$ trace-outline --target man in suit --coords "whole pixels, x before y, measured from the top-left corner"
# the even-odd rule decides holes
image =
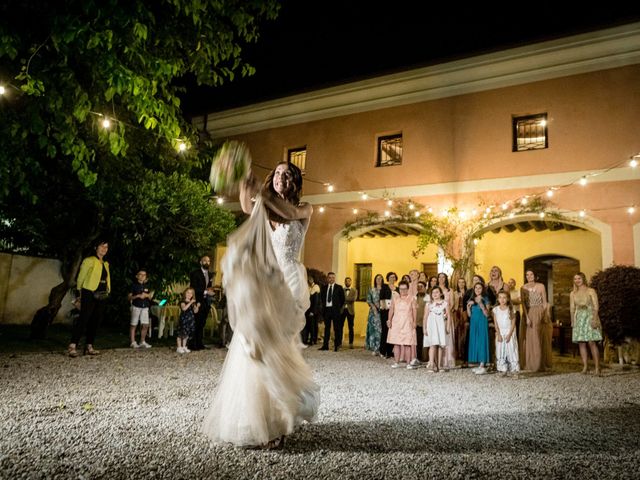
[[[357,289],[352,287],[352,280],[350,277],[346,277],[344,291],[345,301],[341,315],[340,320],[341,329],[343,330],[345,318],[347,321],[349,336],[349,348],[353,348],[354,338],[354,322],[355,314],[354,303],[357,299],[358,293]]]
[[[334,351],[337,352],[341,344],[342,337],[341,316],[343,306],[345,302],[344,292],[343,287],[335,283],[335,272],[329,272],[327,276],[328,284],[321,289],[321,296],[324,322],[325,324],[323,345],[320,349],[325,351],[329,349],[330,332],[332,323],[334,328]]]
[[[213,289],[211,288],[213,275],[209,271],[210,263],[210,259],[207,255],[200,257],[200,267],[194,270],[190,274],[190,287],[195,290],[196,302],[199,306],[198,313],[195,314],[195,328],[194,337],[188,341],[190,350],[201,350],[206,348],[203,342],[204,329],[210,309],[211,297],[213,293]]]

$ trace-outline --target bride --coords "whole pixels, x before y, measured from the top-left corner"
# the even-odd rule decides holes
[[[311,421],[317,412],[319,401],[319,387],[313,382],[311,370],[302,357],[300,334],[305,322],[304,313],[309,306],[309,297],[304,266],[297,260],[312,213],[312,205],[299,202],[302,180],[300,169],[290,163],[280,163],[268,176],[262,189],[252,172],[240,187],[240,200],[243,210],[252,215],[228,240],[228,250],[222,261],[223,277],[228,303],[229,318],[234,333],[211,406],[205,417],[201,430],[216,443],[230,443],[238,446],[272,448],[281,446],[285,437],[304,421]]]

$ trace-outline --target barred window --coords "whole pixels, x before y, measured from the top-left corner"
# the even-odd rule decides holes
[[[355,264],[355,285],[358,291],[358,301],[366,301],[367,297],[369,291],[372,286],[372,264]]]
[[[306,162],[306,155],[307,151],[306,146],[295,148],[288,150],[288,162],[293,164],[297,166],[301,171],[303,175],[305,174]]]
[[[517,117],[513,117],[512,121],[513,139],[512,151],[514,152],[548,148],[547,113]]]
[[[376,164],[377,167],[400,165],[402,162],[403,146],[402,133],[399,134],[383,136],[378,137],[377,159]]]

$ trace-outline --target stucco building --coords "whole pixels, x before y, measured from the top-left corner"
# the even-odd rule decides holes
[[[558,310],[567,302],[572,273],[583,270],[588,276],[615,263],[640,266],[640,167],[634,167],[640,153],[640,22],[614,28],[408,71],[194,118],[194,123],[217,138],[237,138],[249,144],[255,164],[268,168],[287,158],[305,167],[304,199],[316,206],[303,253],[303,262],[310,267],[367,282],[370,275],[392,270],[402,275],[412,268],[432,270],[445,267],[434,244],[415,257],[419,227],[407,222],[386,229],[372,224],[355,231],[350,242],[343,235],[346,224],[365,211],[382,213],[390,208],[386,202],[411,201],[423,205],[422,212],[447,210],[468,219],[484,214],[486,207],[506,214],[485,228],[474,249],[475,270],[486,276],[493,265],[500,265],[506,279],[513,277],[521,286],[525,267],[537,267]],[[561,212],[563,221],[548,221],[536,214],[506,215],[524,200],[538,196],[552,202],[547,211]],[[366,303],[358,305],[359,332],[365,331]],[[262,177],[267,170],[256,166],[255,172]]]

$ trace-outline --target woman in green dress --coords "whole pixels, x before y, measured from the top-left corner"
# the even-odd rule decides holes
[[[374,284],[367,294],[367,302],[369,306],[369,311],[365,343],[365,349],[372,351],[372,355],[377,355],[380,349],[381,337],[380,299],[380,292],[384,283],[383,276],[379,274],[377,274],[374,279]]]
[[[600,375],[600,362],[598,346],[595,343],[602,340],[601,325],[598,314],[598,300],[596,292],[593,288],[588,287],[586,277],[584,273],[580,272],[574,276],[574,288],[570,295],[571,324],[573,329],[572,336],[573,343],[578,343],[583,365],[582,373],[586,374],[588,370],[588,356],[587,343],[595,364],[595,374]]]

